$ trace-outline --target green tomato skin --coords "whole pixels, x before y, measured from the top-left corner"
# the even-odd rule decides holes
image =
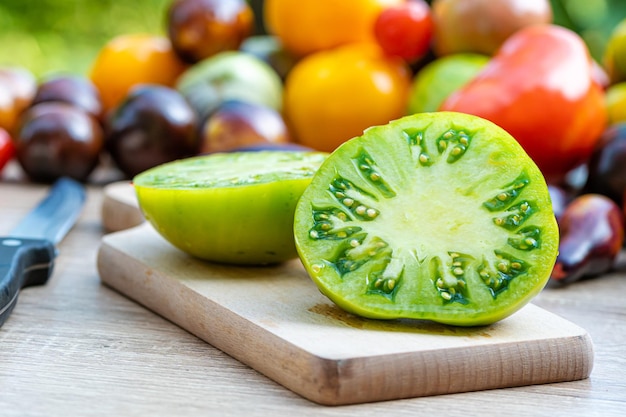
[[[408,107],[408,114],[437,111],[441,105],[450,94],[464,86],[488,63],[489,57],[481,54],[465,53],[460,53],[439,58],[429,63],[416,74],[411,84]]]
[[[223,51],[193,65],[181,75],[177,82],[176,87],[198,112],[200,118],[204,119],[224,102],[230,100],[238,100],[263,105],[281,112],[283,89],[282,82],[279,76],[269,64],[250,54],[238,51]]]
[[[297,257],[292,230],[296,202],[310,181],[310,178],[258,184],[243,187],[167,190],[156,188],[136,186],[136,191],[144,215],[160,234],[176,247],[196,257],[213,262],[242,265],[258,265],[278,263]]]

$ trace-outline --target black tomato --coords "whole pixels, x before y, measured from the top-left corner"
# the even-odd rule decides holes
[[[81,108],[91,114],[99,120],[103,118],[103,106],[99,92],[92,82],[88,79],[84,77],[76,75],[59,75],[47,79],[40,83],[32,102],[33,105],[44,102],[51,102],[58,101],[68,103]]]
[[[125,175],[132,177],[143,171],[160,164],[192,155],[198,152],[197,128],[196,115],[186,100],[177,91],[167,87],[152,85],[145,85],[134,89],[111,115],[107,125],[106,147],[114,162]]]
[[[582,192],[589,193],[597,193],[607,196],[620,205],[622,204],[623,197],[626,190],[626,123],[618,123],[606,129],[588,162],[588,174],[586,183]]]
[[[583,194],[575,199],[567,206],[559,220],[560,234],[559,252],[551,278],[552,282],[569,283],[585,278],[596,276],[610,271],[622,247],[624,236],[624,224],[622,212],[618,205],[608,197],[597,194]]]
[[[37,104],[27,109],[20,118],[15,140],[16,156],[25,173],[35,182],[52,182],[62,176],[68,176],[80,181],[85,181],[98,164],[100,153],[103,147],[103,134],[101,126],[93,116],[78,107],[65,103],[55,102]]]
[[[226,151],[245,146],[264,144],[278,144],[290,142],[290,135],[284,120],[279,112],[267,106],[242,101],[233,100],[222,103],[215,112],[211,114],[201,128],[201,153],[209,153]]]
[[[180,57],[189,62],[194,63],[222,51],[231,50],[236,50],[244,39],[253,32],[254,24],[254,18],[253,11],[245,0],[176,0],[171,5],[167,14],[167,27],[170,40],[174,49]]]

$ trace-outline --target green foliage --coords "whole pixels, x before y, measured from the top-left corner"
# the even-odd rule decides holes
[[[126,33],[145,32],[163,34],[165,30],[165,10],[171,0],[135,0],[129,1],[107,0],[2,0],[0,4],[0,65],[10,65],[23,66],[38,75],[54,72],[66,72],[86,74],[95,56],[104,43],[116,35]]]

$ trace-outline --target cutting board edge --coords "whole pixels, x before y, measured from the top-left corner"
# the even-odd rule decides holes
[[[280,338],[263,329],[264,340],[249,341],[238,345],[246,348],[242,349],[237,346],[237,338],[219,337],[211,332],[214,328],[196,325],[192,326],[176,318],[174,313],[164,308],[166,299],[157,297],[150,299],[150,295],[135,291],[132,287],[132,278],[127,275],[143,276],[150,267],[109,245],[105,237],[98,251],[97,266],[101,280],[104,284],[178,326],[216,348],[238,360],[288,389],[312,401],[322,404],[328,403],[330,398],[335,397],[334,392],[338,391],[334,370],[337,360],[318,357],[290,343],[290,350],[281,352],[279,365],[282,370],[293,368],[288,374],[277,372],[277,367],[271,366],[277,362],[265,359],[258,361],[252,357],[255,351],[254,344],[273,344],[272,338]],[[132,267],[125,271],[117,267],[117,263],[111,262],[111,257],[126,257],[135,263]],[[258,327],[233,313],[229,316],[230,322],[228,330],[233,330],[239,325],[251,325]],[[305,379],[295,376],[304,372],[309,376]],[[228,333],[224,329],[221,334]],[[191,295],[192,290],[188,289]]]
[[[358,381],[388,381],[388,367],[394,354],[340,359],[327,358],[316,355],[290,343],[271,358],[257,358],[248,340],[245,349],[238,348],[243,341],[234,337],[238,326],[252,326],[262,330],[263,339],[254,342],[266,346],[279,344],[279,337],[230,311],[230,327],[221,330],[219,335],[212,334],[216,328],[189,324],[164,307],[170,302],[165,295],[145,294],[145,281],[140,291],[132,288],[138,278],[144,279],[155,272],[147,264],[121,251],[108,241],[125,232],[119,232],[104,237],[98,252],[98,269],[102,282],[194,335],[298,394],[314,402],[325,405],[341,405],[500,388],[577,380],[589,377],[593,366],[593,344],[587,332],[579,327],[581,333],[566,338],[546,339],[538,342],[533,354],[522,368],[527,371],[507,382],[483,380],[481,384],[460,383],[450,380],[434,388],[424,384],[415,383],[416,374],[447,376],[470,371],[471,366],[460,369],[448,364],[448,369],[442,372],[436,351],[406,352],[404,363],[409,365],[394,370],[398,381],[411,380],[412,384],[386,386],[381,390]],[[573,362],[581,362],[556,375],[550,373],[549,366],[558,357],[573,358]],[[516,353],[515,343],[498,345],[498,351],[488,350],[484,354],[508,355]],[[452,356],[464,363],[472,358],[467,349],[459,349],[455,352],[447,351],[447,363]],[[511,367],[497,372],[511,375],[517,371]],[[542,350],[556,344],[556,349],[546,356]],[[193,290],[187,288],[186,298],[193,300]],[[175,279],[156,276],[158,281],[170,280],[173,286]],[[119,266],[126,261],[126,271]],[[220,308],[215,303],[209,308]],[[481,364],[474,364],[475,369],[479,369]]]
[[[437,365],[443,361],[435,350],[405,353],[407,364],[418,359],[423,362],[424,366],[407,366],[396,373],[399,380],[406,378],[403,372],[426,384],[420,388],[397,391],[393,394],[380,393],[376,395],[350,392],[341,392],[333,399],[326,398],[322,404],[329,405],[345,405],[399,399],[415,398],[459,393],[547,384],[583,380],[590,376],[593,366],[593,345],[588,332],[580,335],[564,338],[543,340],[547,345],[558,340],[566,348],[556,350],[545,356],[537,352],[524,363],[516,367],[504,367],[496,372],[491,369],[491,373],[511,374],[523,370],[521,374],[505,383],[491,379],[478,377],[482,382],[467,383],[469,378],[453,378],[470,370],[480,369],[480,365],[451,367],[443,372]],[[581,359],[574,366],[546,372],[557,357],[561,358],[564,356]],[[398,355],[385,355],[359,359],[362,367],[371,370],[376,367],[384,366],[386,356],[396,356],[395,361]],[[471,349],[453,348],[446,351],[446,355],[461,360],[471,360]],[[447,377],[451,380],[433,387],[427,385],[430,373],[437,373],[438,377]],[[516,352],[515,343],[499,345],[498,353],[504,355]],[[350,378],[344,376],[341,380],[340,390],[345,386],[351,386]],[[417,379],[414,374],[419,370],[422,375]],[[344,363],[338,363],[340,368],[346,367]],[[543,374],[537,377],[537,371]],[[579,356],[581,351],[586,353]]]
[[[145,218],[139,207],[136,197],[134,193],[134,189],[131,181],[121,181],[109,184],[104,187],[101,209],[101,215],[103,228],[107,232],[117,232],[137,226],[144,222]]]

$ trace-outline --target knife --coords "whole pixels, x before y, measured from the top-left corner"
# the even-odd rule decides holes
[[[84,186],[80,183],[72,179],[64,177],[56,181],[52,186],[48,194],[11,232],[9,236],[0,238],[0,327],[4,323],[15,306],[19,292],[23,287],[45,284],[52,273],[54,261],[57,254],[56,246],[71,228],[80,214],[86,197]]]

